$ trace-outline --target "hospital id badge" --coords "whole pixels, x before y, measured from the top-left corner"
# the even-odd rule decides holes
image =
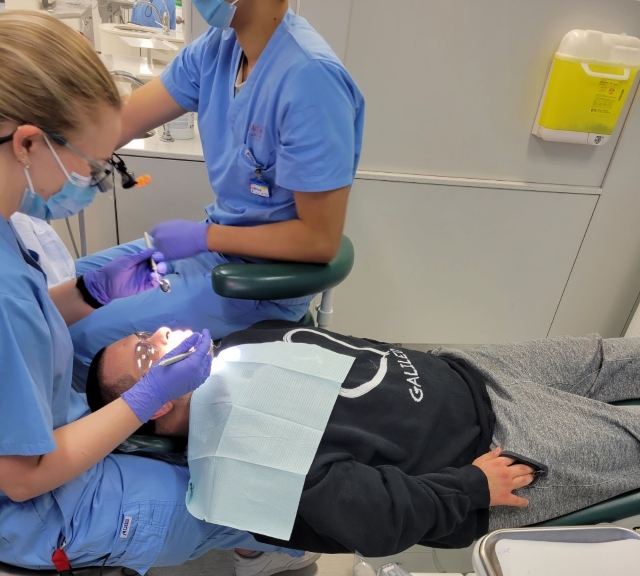
[[[250,191],[252,194],[266,198],[271,198],[271,192],[270,188],[268,184],[261,180],[251,180],[250,185]]]

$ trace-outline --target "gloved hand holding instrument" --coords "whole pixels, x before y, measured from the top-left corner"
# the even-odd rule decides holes
[[[158,286],[161,280],[160,274],[167,272],[163,254],[152,249],[148,249],[136,253],[122,256],[100,268],[88,271],[77,279],[77,286],[84,298],[92,307],[97,308],[107,304],[113,300],[137,294]],[[159,263],[155,272],[149,263],[151,259]]]
[[[168,402],[191,392],[200,386],[210,375],[212,359],[211,351],[212,347],[212,341],[209,331],[205,329],[202,334],[196,333],[192,334],[173,350],[164,356],[138,383],[123,394],[122,398],[129,406],[141,422],[146,423]],[[196,348],[194,352],[178,361],[171,363],[165,361],[189,352],[192,348]]]

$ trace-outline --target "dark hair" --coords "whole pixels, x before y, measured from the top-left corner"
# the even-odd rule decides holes
[[[86,395],[88,404],[91,412],[95,412],[119,398],[123,392],[131,388],[137,381],[130,375],[125,375],[121,377],[113,383],[106,383],[104,376],[104,357],[106,347],[98,352],[94,357],[89,367],[86,384]],[[155,421],[149,421],[141,426],[136,433],[139,435],[151,435],[155,434]]]

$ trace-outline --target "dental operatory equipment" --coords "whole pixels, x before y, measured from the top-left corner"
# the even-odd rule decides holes
[[[409,572],[405,570],[397,563],[389,563],[382,566],[377,571],[372,565],[367,562],[363,556],[356,552],[354,559],[354,563],[353,576],[410,576]]]
[[[373,566],[367,562],[360,554],[356,552],[354,558],[354,563],[353,576],[377,576],[377,572]]]
[[[170,35],[170,25],[171,19],[168,7],[165,1],[166,0],[162,0],[163,8],[164,9],[162,13],[160,11],[152,2],[145,0],[136,0],[133,4],[133,8],[143,5],[151,9],[155,12],[159,19],[156,23],[162,27],[162,33],[165,37]]]
[[[196,348],[192,347],[187,351],[169,358],[167,358],[158,362],[158,366],[162,367],[169,366],[182,360],[188,357],[195,352]],[[212,342],[211,347],[208,353],[209,355],[213,355],[214,349],[214,342]]]
[[[394,562],[394,563],[385,564],[380,568],[378,572],[378,576],[410,576],[409,572],[403,569],[399,564]]]
[[[188,357],[195,352],[196,348],[192,348],[188,350],[188,351],[166,359],[159,362],[157,366],[163,367],[171,365],[180,361]]]
[[[166,278],[162,278],[158,270],[155,260],[151,256],[150,260],[150,264],[153,272],[155,273],[159,283],[161,290],[166,293],[170,292],[171,288],[170,282]],[[147,249],[153,248],[149,234],[145,231],[144,236]]]
[[[602,574],[637,574],[637,565],[640,552],[640,534],[632,530],[612,525],[599,525],[564,528],[541,528],[535,527],[497,530],[479,539],[474,548],[472,562],[475,573],[479,576],[598,576]]]

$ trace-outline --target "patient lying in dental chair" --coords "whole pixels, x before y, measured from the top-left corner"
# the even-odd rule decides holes
[[[640,412],[632,408],[611,406],[609,402],[640,398],[640,339],[602,339],[597,335],[555,338],[517,344],[486,346],[471,350],[439,349],[427,354],[280,321],[262,322],[223,339],[215,353],[242,345],[292,341],[317,346],[354,359],[334,404],[304,484],[290,538],[287,542],[256,533],[257,540],[297,549],[330,553],[358,551],[367,556],[391,555],[417,544],[434,547],[463,547],[493,529],[530,525],[575,511],[640,487]],[[102,350],[93,361],[86,390],[93,411],[116,398],[141,376],[135,353],[141,339],[135,334]],[[152,422],[158,435],[186,435],[189,430],[190,396],[164,406]],[[163,328],[147,338],[155,361],[189,334]]]

